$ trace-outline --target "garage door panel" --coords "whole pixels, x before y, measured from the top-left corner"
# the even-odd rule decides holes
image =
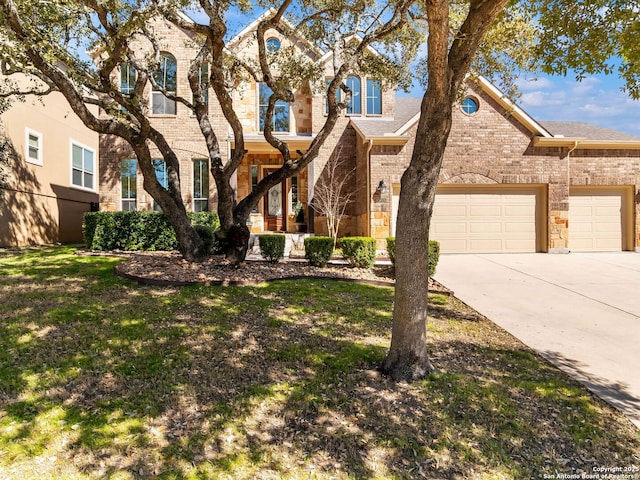
[[[622,209],[624,192],[620,190],[593,187],[589,189],[575,189],[571,192],[569,202],[569,247],[575,251],[622,251]]]
[[[523,222],[519,223],[513,222],[504,224],[504,233],[520,233],[525,235],[529,235],[531,234],[535,235],[535,225],[532,225],[528,222]]]
[[[500,205],[471,205],[469,209],[469,215],[472,217],[493,217],[501,215],[502,210]]]
[[[432,224],[430,231],[431,234],[451,234],[455,233],[460,234],[467,234],[467,223],[447,223],[445,224]]]
[[[499,223],[479,222],[475,222],[470,224],[470,233],[475,234],[500,234],[502,231],[502,225]]]
[[[496,193],[471,189],[472,192],[437,192],[431,226],[430,238],[439,241],[442,253],[493,252],[535,252],[537,244],[536,211],[539,190],[531,188],[525,189],[510,187],[494,187]],[[454,217],[453,212],[460,214]],[[464,216],[460,215],[464,211]]]

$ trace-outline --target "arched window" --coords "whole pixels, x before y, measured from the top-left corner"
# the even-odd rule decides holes
[[[352,93],[350,101],[347,107],[347,114],[354,114],[358,115],[361,114],[361,82],[360,78],[353,76],[349,76],[346,81],[346,85],[350,88]]]
[[[162,53],[160,57],[160,64],[159,69],[153,72],[153,77],[158,88],[154,87],[152,94],[152,114],[163,114],[176,115],[176,104],[175,100],[171,100],[164,95],[163,91],[175,95],[177,88],[177,63],[175,57],[168,53]]]

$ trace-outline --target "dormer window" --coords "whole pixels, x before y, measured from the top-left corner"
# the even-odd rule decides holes
[[[177,63],[175,57],[168,53],[162,53],[160,59],[160,64],[159,69],[153,72],[153,77],[157,86],[153,88],[152,97],[152,113],[157,114],[176,115],[176,101],[168,98],[164,95],[163,91],[175,95],[177,90]]]

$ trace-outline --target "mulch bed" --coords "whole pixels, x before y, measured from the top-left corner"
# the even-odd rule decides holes
[[[356,282],[384,286],[394,286],[394,266],[386,265],[375,265],[372,269],[353,268],[338,261],[329,263],[326,267],[313,267],[300,258],[287,259],[274,265],[261,260],[250,259],[239,265],[229,263],[221,256],[212,256],[203,263],[191,263],[183,259],[179,252],[112,252],[108,254],[126,258],[116,266],[116,274],[142,284],[164,286],[211,285],[237,286],[256,285],[261,283],[287,279],[318,278]],[[428,286],[431,292],[452,295],[451,291],[431,278]],[[105,254],[93,252],[81,252],[85,254]]]

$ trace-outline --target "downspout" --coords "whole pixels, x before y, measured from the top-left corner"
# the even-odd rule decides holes
[[[579,140],[575,140],[572,147],[568,148],[567,155],[567,187],[569,190],[568,194],[570,197],[571,179],[571,153],[577,149],[579,144]],[[570,252],[569,244],[567,244],[566,249],[567,253],[571,253]],[[569,238],[569,243],[570,241],[571,234],[567,226],[567,230]],[[568,207],[568,202],[567,205]]]
[[[367,189],[366,216],[367,219],[366,224],[366,229],[365,236],[371,237],[371,180],[370,176],[371,166],[371,162],[370,153],[372,149],[373,145],[373,139],[367,139],[366,142],[365,157],[366,155],[366,180]]]

